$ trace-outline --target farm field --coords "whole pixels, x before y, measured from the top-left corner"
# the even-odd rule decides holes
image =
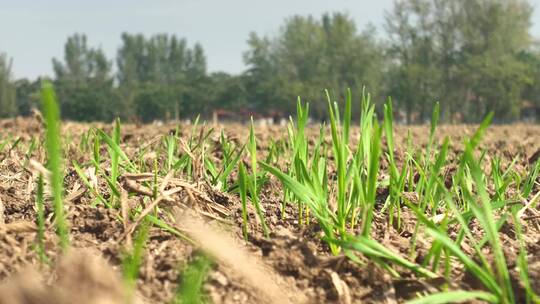
[[[483,125],[437,126],[438,108],[434,110],[431,126],[393,126],[391,104],[376,119],[373,106],[365,99],[360,115],[351,119],[350,99],[343,108],[330,106],[331,120],[324,126],[307,124],[309,107],[299,103],[297,115],[287,127],[204,123],[155,125],[62,123],[56,133],[54,112],[47,108],[41,116],[0,120],[0,303],[242,303],[447,303],[456,301],[506,303],[538,303],[540,290],[540,200],[540,126],[522,124],[489,126],[489,116]]]

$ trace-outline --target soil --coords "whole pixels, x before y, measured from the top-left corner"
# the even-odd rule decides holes
[[[65,255],[60,252],[54,229],[51,204],[47,201],[45,243],[49,263],[42,264],[36,251],[37,237],[35,202],[37,170],[30,160],[43,164],[46,160],[42,145],[43,129],[38,120],[18,118],[0,121],[0,139],[21,138],[17,148],[0,150],[0,283],[0,303],[73,303],[73,299],[86,303],[121,303],[126,296],[121,277],[122,259],[132,240],[130,230],[136,221],[123,222],[121,208],[111,209],[95,205],[95,196],[84,187],[71,165],[67,165],[65,182],[67,218],[70,226],[71,249]],[[274,280],[291,302],[322,303],[401,303],[422,293],[437,291],[449,284],[443,279],[422,279],[407,270],[398,268],[401,276],[398,280],[369,260],[360,265],[341,255],[333,256],[321,238],[322,234],[316,223],[298,224],[298,209],[288,205],[283,215],[281,205],[283,194],[280,183],[272,177],[262,191],[261,200],[271,233],[269,238],[264,237],[254,211],[250,209],[249,236],[247,242],[242,241],[241,204],[237,194],[222,193],[205,183],[203,179],[188,182],[181,176],[174,176],[168,183],[167,190],[184,180],[189,184],[161,205],[160,219],[181,231],[181,225],[166,211],[189,208],[196,211],[204,221],[218,225],[236,240],[238,246],[279,278]],[[154,226],[150,230],[133,300],[139,303],[171,303],[178,286],[182,269],[200,253],[199,247],[179,236]],[[491,126],[481,146],[487,150],[486,161],[500,155],[506,168],[517,155],[516,171],[522,172],[540,156],[540,127],[529,125]],[[251,282],[244,282],[233,266],[214,263],[204,288],[211,303],[260,303],[265,301]],[[386,213],[377,212],[371,235],[387,247],[407,257],[417,218],[404,207],[401,229],[389,225]],[[142,147],[159,145],[159,137],[175,130],[176,125],[140,125],[122,125],[122,147],[130,158]],[[534,212],[524,224],[525,239],[528,250],[531,280],[535,292],[540,292],[540,241],[539,219]],[[78,145],[90,127],[96,126],[110,133],[112,126],[108,124],[93,124],[63,123],[65,141],[70,138],[65,158],[87,165],[93,152],[81,154]],[[397,160],[404,158],[407,129],[411,130],[414,146],[418,148],[427,145],[429,126],[396,127]],[[441,126],[438,130],[438,145],[447,135],[451,140],[450,160],[461,150],[463,137],[473,135],[476,126],[462,125],[458,126]],[[500,234],[514,281],[518,283],[519,275],[515,269],[518,247],[512,227],[502,228]],[[278,127],[259,127],[257,131],[259,150],[264,153],[270,142],[286,136],[285,129]],[[471,290],[482,287],[460,267],[453,267],[450,287]],[[247,137],[247,128],[241,125],[229,124],[221,127],[228,136],[242,143]],[[430,247],[430,239],[419,233],[415,259],[420,263]],[[128,206],[147,206],[151,201],[142,193],[131,193],[124,203]],[[105,180],[97,180],[100,191],[108,199],[108,188]],[[32,138],[37,139],[38,149],[26,156]],[[381,187],[378,200],[382,202],[389,191]],[[185,140],[190,133],[188,126],[180,128],[182,136]],[[122,189],[132,192],[125,179],[120,177]],[[152,165],[152,156],[163,162],[158,156],[150,155],[144,161]],[[451,165],[445,171],[449,178],[455,168]],[[318,134],[318,127],[308,130],[313,135]],[[481,233],[473,223],[472,232]],[[384,159],[381,164],[384,172],[387,165]],[[523,287],[516,283],[516,289],[522,291]],[[211,151],[217,157],[222,151]],[[521,291],[518,300],[523,300]],[[103,147],[102,156],[107,153]],[[536,187],[533,194],[540,190]]]

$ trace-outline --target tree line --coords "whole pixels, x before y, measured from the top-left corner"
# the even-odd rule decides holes
[[[53,58],[54,81],[64,119],[83,121],[109,121],[118,116],[125,120],[144,122],[192,117],[198,114],[208,117],[217,109],[224,112],[287,116],[294,112],[297,96],[311,103],[313,119],[325,119],[327,103],[323,89],[328,89],[332,98],[340,101],[348,87],[358,99],[363,91],[370,92],[373,101],[381,105],[390,96],[403,122],[420,123],[428,119],[434,103],[440,101],[442,118],[447,122],[476,122],[492,110],[498,122],[511,122],[540,109],[540,48],[530,33],[532,6],[525,0],[402,0],[394,2],[392,9],[386,12],[384,30],[380,35],[371,24],[359,30],[350,15],[342,13],[326,13],[319,18],[311,16],[294,16],[285,20],[276,35],[266,37],[252,32],[248,38],[248,49],[243,55],[246,71],[234,75],[222,72],[208,73],[204,48],[199,44],[189,45],[186,40],[176,35],[161,34],[150,36],[124,33],[114,63],[101,49],[90,46],[85,34],[73,34],[65,42],[63,59]],[[38,107],[40,80],[12,79],[12,60],[4,53],[0,58],[0,117],[28,115],[33,107]]]

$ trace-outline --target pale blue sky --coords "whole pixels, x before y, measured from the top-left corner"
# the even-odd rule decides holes
[[[254,31],[261,34],[275,34],[285,18],[295,14],[320,16],[323,12],[332,11],[348,12],[356,21],[361,30],[369,21],[377,26],[382,33],[384,20],[384,11],[391,8],[393,0],[278,0],[271,1],[251,0],[223,0],[219,1],[201,0],[102,0],[88,1],[66,0],[0,0],[0,52],[5,52],[14,59],[14,76],[34,78],[39,75],[52,75],[51,57],[62,57],[64,43],[68,35],[78,32],[87,34],[91,46],[100,46],[112,60],[120,43],[120,33],[125,32],[150,34],[159,33],[173,33],[188,39],[188,43],[201,42],[206,52],[210,72],[219,70],[234,73],[243,71],[242,53],[247,49],[246,41],[249,32]],[[533,17],[533,34],[540,38],[540,0],[534,0],[530,2],[537,8]]]

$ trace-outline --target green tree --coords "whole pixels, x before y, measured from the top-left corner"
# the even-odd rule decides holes
[[[463,64],[461,70],[462,75],[468,85],[468,113],[477,113],[483,116],[490,111],[495,111],[498,121],[508,121],[518,118],[521,105],[521,93],[527,84],[532,80],[528,77],[529,67],[519,59],[519,54],[530,46],[531,40],[529,32],[532,9],[526,1],[514,0],[461,0],[460,23],[460,33],[463,39],[461,48],[462,52]]]
[[[364,86],[368,86],[368,90],[377,95],[380,91],[380,85],[385,66],[382,45],[376,38],[374,28],[370,25],[363,32],[358,32],[353,20],[346,14],[324,14],[321,18],[296,16],[287,19],[279,34],[272,38],[258,36],[252,33],[248,41],[250,50],[243,55],[248,68],[246,74],[248,78],[247,88],[250,93],[250,99],[254,101],[259,109],[269,109],[268,104],[279,109],[286,113],[293,113],[296,103],[296,97],[300,96],[312,102],[312,115],[319,119],[326,115],[326,103],[323,92],[324,87],[329,89],[336,98],[342,95],[348,87],[355,92],[361,92]]]
[[[40,106],[40,99],[41,79],[39,78],[34,81],[30,81],[27,79],[19,79],[15,81],[16,92],[17,98],[17,111],[19,115],[26,116],[30,115],[33,108],[38,109]]]
[[[135,112],[139,114],[145,114],[143,115],[138,115],[140,120],[147,123],[156,120],[161,120],[170,117],[170,101],[173,97],[173,92],[170,87],[151,84],[147,84],[140,88],[135,96],[134,102],[135,108]]]
[[[395,98],[399,108],[405,110],[410,121],[414,113],[418,121],[424,121],[429,115],[428,110],[434,101],[441,101],[444,119],[451,122],[457,116],[471,122],[477,121],[490,111],[495,111],[498,121],[508,121],[518,118],[521,101],[521,93],[529,82],[530,68],[520,60],[519,55],[530,46],[529,30],[531,9],[526,1],[514,0],[405,0],[394,2],[394,7],[387,15],[386,29],[390,39],[389,55],[392,59],[392,66],[389,73],[390,83],[387,92]]]
[[[207,74],[207,70],[206,57],[203,49],[201,45],[196,43],[192,49],[187,49],[185,56],[184,81],[177,85],[183,88],[183,93],[181,97],[180,106],[184,112],[190,116],[201,114],[209,117],[211,111],[208,106],[211,102],[212,91],[215,89],[211,86],[210,79]]]
[[[56,84],[63,118],[86,121],[101,120],[109,121],[114,117],[121,114],[121,109],[116,107],[115,97],[113,89],[113,78],[111,72],[111,62],[106,57],[102,50],[88,47],[87,43],[87,39],[85,35],[75,34],[68,38],[64,50],[64,61],[62,62],[54,58],[53,63]]]
[[[245,52],[243,56],[247,69],[245,73],[245,86],[248,93],[249,103],[256,108],[262,108],[271,105],[274,107],[280,107],[279,103],[284,101],[280,99],[282,84],[284,84],[283,75],[278,73],[277,65],[276,52],[272,48],[274,47],[268,37],[260,37],[255,33],[251,32],[248,41],[249,50]]]
[[[6,54],[0,53],[0,118],[10,117],[17,114],[16,99],[16,91],[15,87],[13,83],[11,71],[12,65],[12,60],[8,58]]]
[[[533,49],[531,50],[522,52],[519,57],[521,61],[529,67],[530,67],[530,77],[531,81],[526,85],[522,93],[522,98],[525,108],[521,111],[531,111],[535,108],[540,110],[540,49]],[[521,113],[527,116],[536,116],[540,114],[540,113]],[[534,117],[538,120],[540,117]]]
[[[179,118],[181,112],[186,111],[189,115],[201,105],[195,102],[200,97],[204,97],[205,92],[200,90],[207,81],[206,68],[206,59],[202,46],[196,44],[192,49],[188,48],[186,40],[173,35],[160,34],[147,38],[142,35],[132,35],[125,32],[122,36],[122,45],[119,50],[117,58],[119,89],[124,105],[136,104],[134,114],[143,120],[163,118]],[[156,116],[155,113],[150,113],[153,109],[162,112],[163,116]]]
[[[386,15],[386,29],[390,39],[390,46],[388,51],[393,63],[389,76],[391,80],[388,92],[395,100],[398,107],[405,111],[407,122],[421,122],[427,118],[427,114],[434,101],[441,96],[440,91],[441,78],[436,45],[438,41],[435,28],[437,25],[432,15],[433,11],[433,3],[429,0],[410,0],[408,1],[396,1],[392,11]],[[419,114],[413,119],[413,113]]]

